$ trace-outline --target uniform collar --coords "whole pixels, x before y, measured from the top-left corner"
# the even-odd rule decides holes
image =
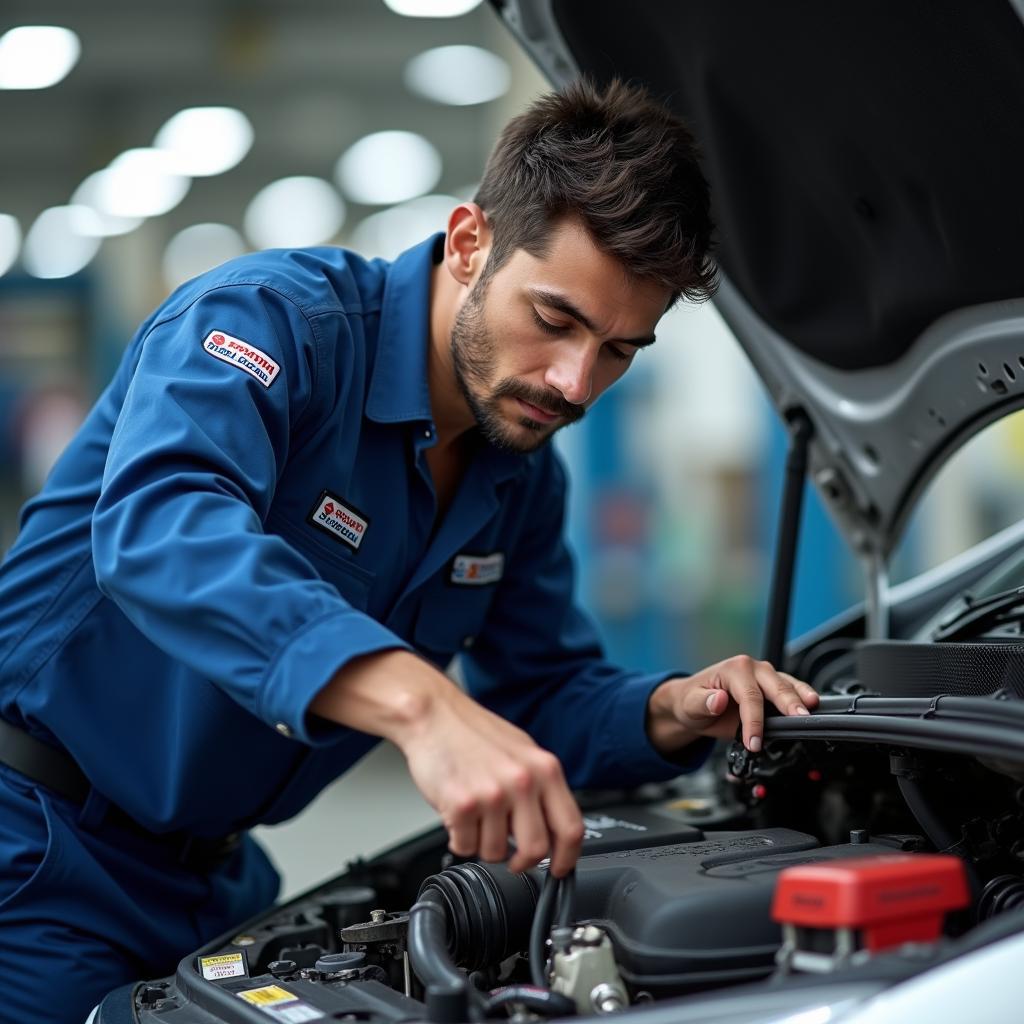
[[[440,259],[444,233],[437,233],[398,256],[389,269],[383,297],[376,355],[365,414],[378,423],[394,423],[412,421],[432,421],[427,371],[427,354],[430,326],[430,285],[432,269]],[[486,444],[479,455],[494,485],[523,474],[534,460],[534,456],[502,452]]]
[[[374,421],[386,423],[432,419],[427,373],[427,352],[430,328],[430,286],[436,251],[445,236],[437,233],[398,256],[389,269],[383,296],[375,362],[365,414]]]

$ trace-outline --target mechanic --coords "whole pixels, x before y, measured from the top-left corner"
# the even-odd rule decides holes
[[[730,737],[740,722],[748,748],[760,747],[765,698],[785,714],[805,713],[818,700],[811,687],[747,657],[733,658],[691,675],[643,675],[607,663],[590,620],[574,604],[571,560],[562,538],[565,474],[548,441],[625,372],[676,298],[706,299],[714,285],[708,193],[688,129],[637,87],[580,83],[541,98],[504,128],[476,196],[452,210],[445,230],[386,264],[335,248],[263,252],[237,259],[181,287],[140,327],[112,381],[22,517],[21,531],[0,572],[0,1021],[79,1020],[116,985],[173,971],[178,958],[273,902],[278,876],[246,829],[290,818],[383,737],[401,748],[416,785],[442,818],[454,854],[499,861],[520,872],[550,855],[555,875],[572,869],[584,828],[569,786],[623,786],[670,778],[701,763],[714,737]],[[442,672],[461,653],[466,692]]]

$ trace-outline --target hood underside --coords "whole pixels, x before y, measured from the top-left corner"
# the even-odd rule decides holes
[[[602,83],[616,76],[643,83],[690,123],[700,142],[718,230],[717,255],[724,283],[716,302],[744,346],[783,417],[806,416],[811,424],[810,473],[851,546],[864,555],[883,559],[891,550],[919,492],[952,451],[985,425],[1024,404],[1024,0],[871,0],[855,5],[820,4],[811,0],[649,0],[628,6],[611,0],[493,0],[498,12],[551,81],[559,86],[582,72]]]

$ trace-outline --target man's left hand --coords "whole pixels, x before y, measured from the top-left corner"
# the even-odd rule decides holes
[[[652,693],[648,703],[647,730],[653,746],[664,756],[671,756],[700,736],[731,739],[742,722],[743,743],[755,753],[761,749],[764,724],[764,703],[766,698],[782,713],[788,715],[805,715],[818,704],[819,696],[810,685],[776,669],[769,663],[742,654],[718,663],[688,677],[675,677],[664,682]]]

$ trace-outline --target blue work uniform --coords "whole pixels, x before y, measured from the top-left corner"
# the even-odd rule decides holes
[[[444,237],[438,234],[387,264],[335,248],[269,251],[236,259],[179,288],[138,330],[112,380],[38,495],[24,509],[18,538],[0,569],[0,717],[73,756],[93,787],[83,807],[66,801],[4,768],[0,775],[0,991],[8,993],[15,973],[51,994],[57,961],[72,972],[80,997],[70,1018],[120,981],[169,970],[177,957],[273,899],[277,876],[251,839],[215,872],[190,876],[108,820],[111,804],[153,834],[213,836],[290,818],[378,741],[310,714],[310,702],[335,673],[356,657],[390,649],[412,649],[442,668],[460,653],[469,691],[480,703],[520,725],[561,759],[570,785],[619,786],[667,778],[682,770],[653,751],[645,733],[646,698],[663,678],[620,670],[604,660],[593,625],[573,601],[573,571],[562,533],[565,475],[552,447],[518,456],[480,442],[447,514],[435,528],[436,500],[425,455],[437,439],[426,381],[431,276]]]

